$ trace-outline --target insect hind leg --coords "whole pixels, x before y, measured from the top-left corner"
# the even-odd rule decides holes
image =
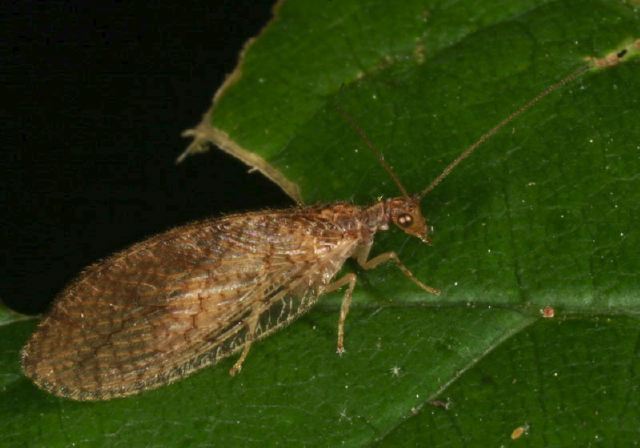
[[[353,273],[349,273],[327,286],[325,292],[331,292],[339,289],[346,285],[348,285],[343,298],[341,306],[338,327],[337,354],[341,355],[345,352],[344,345],[344,326],[349,310],[353,292],[358,277]]]
[[[256,330],[260,315],[260,313],[257,309],[256,311],[252,312],[246,324],[247,328],[243,349],[240,356],[233,366],[229,371],[230,376],[234,376],[239,373],[246,358],[250,350],[252,344],[255,339]]]

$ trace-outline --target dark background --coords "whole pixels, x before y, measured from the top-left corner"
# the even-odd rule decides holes
[[[0,80],[1,90],[0,225],[0,299],[13,309],[29,313],[43,311],[56,293],[86,265],[161,230],[197,219],[233,211],[292,204],[278,188],[258,174],[248,174],[246,166],[218,150],[189,158],[178,166],[173,161],[189,144],[179,133],[198,123],[226,74],[234,69],[241,46],[270,20],[273,1],[238,0],[152,6],[114,2],[3,2],[0,6]]]

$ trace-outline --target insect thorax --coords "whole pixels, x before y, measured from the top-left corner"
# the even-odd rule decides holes
[[[357,234],[363,239],[370,239],[378,231],[389,229],[389,222],[393,223],[406,233],[424,240],[427,236],[426,221],[423,216],[420,207],[419,199],[411,197],[395,197],[397,198],[382,199],[367,207],[362,207],[347,203],[339,203],[313,209],[322,219],[331,222],[340,227],[343,232]]]

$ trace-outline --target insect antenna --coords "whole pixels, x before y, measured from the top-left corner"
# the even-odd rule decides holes
[[[467,158],[479,147],[497,133],[505,126],[517,118],[535,105],[544,98],[556,90],[573,81],[589,69],[590,65],[586,65],[579,68],[559,81],[549,86],[512,113],[484,134],[466,149],[443,170],[417,197],[419,200],[429,193],[449,175],[461,162]]]
[[[338,113],[343,119],[361,138],[365,142],[366,146],[370,149],[381,165],[397,186],[404,197],[409,197],[408,192],[401,182],[393,169],[386,161],[381,151],[376,147],[362,128],[358,126],[353,118],[346,112],[335,104],[335,108]]]

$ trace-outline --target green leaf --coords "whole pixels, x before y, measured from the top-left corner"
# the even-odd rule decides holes
[[[0,327],[13,324],[13,323],[18,322],[25,320],[30,320],[34,317],[21,314],[9,309],[3,304],[0,299]]]
[[[16,344],[24,339],[24,334],[15,331],[20,326],[16,323],[32,320],[32,317],[23,315],[15,312],[5,307],[0,300],[0,390],[3,394],[12,384],[24,380],[17,362]]]
[[[521,437],[531,446],[631,446],[637,441],[639,416],[637,378],[640,368],[638,341],[640,334],[637,320],[624,317],[596,317],[555,321],[541,321],[515,336],[485,358],[442,394],[441,401],[448,409],[430,403],[413,418],[401,423],[383,438],[382,446],[456,446],[481,442],[485,446],[506,446],[514,429],[522,427],[527,429]]]
[[[347,355],[335,356],[336,322],[341,295],[327,297],[300,321],[255,346],[238,377],[228,377],[231,359],[175,384],[130,398],[101,403],[76,403],[46,395],[18,374],[19,349],[34,326],[30,321],[0,326],[2,376],[7,377],[0,401],[0,445],[70,446],[325,445],[493,446],[508,443],[515,427],[528,428],[522,438],[539,445],[628,445],[639,439],[638,320],[640,313],[640,233],[636,228],[640,217],[640,63],[640,19],[637,9],[623,1],[489,1],[323,2],[281,2],[269,27],[246,49],[236,72],[219,92],[211,114],[195,130],[191,153],[212,140],[279,182],[292,195],[307,202],[349,200],[368,205],[379,196],[398,195],[397,189],[355,132],[335,113],[336,104],[352,116],[375,142],[410,191],[419,191],[470,143],[546,87],[585,63],[586,57],[611,59],[543,100],[484,145],[425,199],[423,208],[435,230],[431,248],[394,230],[378,235],[374,253],[394,249],[421,280],[444,291],[440,298],[426,295],[390,265],[360,275],[346,329]],[[555,309],[555,319],[543,320],[539,311],[547,305]],[[614,54],[628,50],[620,61]]]

